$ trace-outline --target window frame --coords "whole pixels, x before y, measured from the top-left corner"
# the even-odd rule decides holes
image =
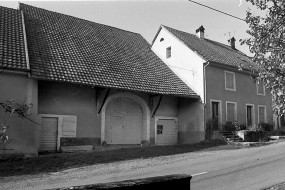
[[[234,104],[234,121],[237,121],[237,102],[227,101],[226,102],[226,121],[231,121],[229,120],[228,119],[228,111],[227,113],[228,109],[228,103],[233,104]]]
[[[266,106],[262,105],[258,105],[258,125],[260,122],[260,109],[261,107],[264,108],[264,123],[267,123],[267,119]]]
[[[225,83],[225,90],[234,91],[236,91],[236,86],[235,73],[230,71],[226,71],[225,69],[224,73]],[[233,76],[233,88],[227,88],[227,79],[226,75],[227,73],[230,74],[234,75]]]
[[[172,58],[171,57],[171,48],[172,50],[171,46],[170,46],[166,48],[166,59]]]
[[[259,89],[258,91],[259,87],[258,81],[257,80],[256,85],[257,95],[260,95],[265,96],[265,87],[263,82],[261,80],[260,82],[262,83],[263,89],[263,93],[259,93]]]

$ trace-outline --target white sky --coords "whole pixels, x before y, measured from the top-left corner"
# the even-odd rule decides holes
[[[161,0],[153,1],[147,0],[110,1],[94,1],[20,1],[23,3],[53,11],[70,15],[95,22],[115,27],[134,32],[139,33],[150,43],[151,43],[160,25],[162,24],[176,29],[194,34],[196,29],[203,25],[205,29],[205,37],[215,41],[227,44],[229,38],[234,36],[236,39],[236,48],[249,55],[248,47],[239,45],[239,39],[245,38],[247,37],[246,30],[248,26],[245,22],[217,12],[193,3],[186,0],[182,1],[173,0],[165,1]],[[252,5],[244,0],[195,0],[197,2],[244,19],[246,15],[246,10]],[[0,6],[3,6],[18,9],[18,1],[6,1],[0,0]]]

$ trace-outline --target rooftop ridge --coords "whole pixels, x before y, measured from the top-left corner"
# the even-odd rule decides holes
[[[46,11],[53,12],[51,13],[59,14],[65,16],[70,17],[74,19],[79,19],[83,21],[92,23],[97,24],[104,25],[104,26],[112,28],[123,31],[130,33],[137,34],[141,34],[139,33],[134,32],[119,28],[111,26],[104,24],[99,23],[92,21],[81,18],[66,14],[53,11],[38,7],[22,3],[18,3],[20,4],[19,8],[21,11],[21,4],[25,6],[31,7],[39,9]]]

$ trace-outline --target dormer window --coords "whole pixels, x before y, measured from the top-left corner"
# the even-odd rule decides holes
[[[167,48],[166,49],[166,58],[170,58],[171,56],[171,46]]]

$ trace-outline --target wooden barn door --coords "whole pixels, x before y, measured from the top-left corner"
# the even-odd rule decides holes
[[[108,144],[140,144],[142,140],[142,110],[139,104],[132,99],[120,97],[114,99],[109,102],[106,108],[106,140]]]
[[[58,118],[56,117],[42,117],[41,120],[41,124],[40,143],[40,151],[56,151],[57,149],[58,128]]]

